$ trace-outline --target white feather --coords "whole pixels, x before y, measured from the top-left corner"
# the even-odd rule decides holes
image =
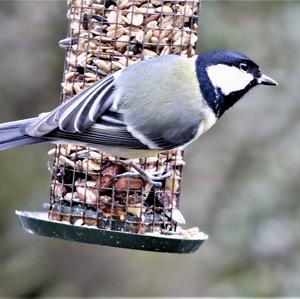
[[[113,83],[111,83],[100,93],[90,109],[89,114],[89,119],[94,122],[96,121],[97,110],[99,109],[99,103],[102,99],[105,94],[110,90]],[[81,111],[80,112],[81,114]]]
[[[215,88],[220,88],[223,94],[226,95],[230,94],[232,92],[242,90],[254,79],[253,75],[242,70],[234,66],[230,66],[223,64],[219,64],[208,66],[206,70],[210,80],[214,87]]]
[[[112,123],[116,124],[123,125],[123,122],[119,120],[109,116],[104,115],[104,116],[101,117],[102,120]]]
[[[76,99],[62,114],[59,118],[58,125],[59,123],[59,127],[62,131],[63,127],[63,122],[76,107],[77,106],[83,102],[86,101],[86,103],[88,102],[86,96],[85,97],[87,90],[89,93],[89,98],[92,97],[95,92],[97,92],[98,86],[100,84],[95,84],[95,85],[86,90],[79,94],[78,94]],[[75,126],[74,126],[76,131],[79,132],[75,122]],[[79,115],[77,115],[76,119],[77,119]],[[50,113],[49,116],[51,116]]]
[[[110,109],[110,111],[116,111],[118,110],[118,106],[121,98],[121,93],[120,88],[117,88],[117,91],[113,101],[113,103]],[[120,70],[118,71],[114,74],[115,82],[117,79],[121,74],[123,70]]]
[[[145,145],[148,146],[149,149],[157,149],[158,147],[157,145],[148,138],[138,131],[131,126],[127,126],[127,131],[129,131],[132,135],[135,138]]]

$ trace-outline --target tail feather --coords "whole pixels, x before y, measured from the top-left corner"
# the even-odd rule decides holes
[[[35,118],[30,118],[32,119],[27,119],[0,124],[0,151],[3,151],[8,149],[25,145],[43,142],[46,140],[42,138],[40,138],[32,137],[25,134],[25,127],[31,123],[33,121],[37,119]]]

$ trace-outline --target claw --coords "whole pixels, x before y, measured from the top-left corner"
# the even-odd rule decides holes
[[[151,175],[152,174],[147,174],[146,172],[141,169],[141,172],[134,167],[137,172],[126,172],[115,176],[116,178],[125,177],[140,177],[145,181],[150,184],[154,185],[154,186],[159,188],[163,185],[161,184],[163,183],[155,181],[158,179],[158,178]]]
[[[163,173],[161,171],[157,171],[152,173],[148,173],[139,166],[131,161],[129,160],[121,160],[121,163],[129,166],[133,168],[137,171],[137,173],[133,172],[128,172],[115,176],[118,177],[125,176],[129,176],[134,177],[139,176],[148,183],[158,188],[160,188],[162,185],[161,181],[168,179],[172,174],[173,173],[173,169],[169,168],[165,174],[161,174]]]

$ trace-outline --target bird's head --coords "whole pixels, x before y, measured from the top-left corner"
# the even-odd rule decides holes
[[[215,113],[217,117],[220,117],[223,113],[240,99],[252,88],[258,85],[277,85],[276,81],[262,73],[259,66],[255,62],[245,55],[231,50],[216,50],[199,55],[196,61],[196,69],[198,78],[203,96]]]

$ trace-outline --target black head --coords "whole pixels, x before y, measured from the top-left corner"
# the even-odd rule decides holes
[[[262,73],[259,67],[255,62],[245,55],[236,51],[226,50],[215,50],[199,55],[196,61],[196,69],[201,91],[205,99],[218,117],[220,117],[223,113],[240,99],[252,88],[258,85],[278,85],[275,81]]]

